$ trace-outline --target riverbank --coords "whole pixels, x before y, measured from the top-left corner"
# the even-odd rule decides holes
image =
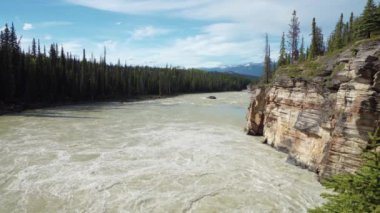
[[[153,100],[174,97],[178,95],[166,95],[162,96],[156,95],[146,95],[144,96],[135,96],[127,98],[115,99],[102,99],[90,101],[71,101],[49,102],[36,102],[30,103],[18,102],[5,104],[5,103],[0,102],[0,116],[3,115],[9,114],[20,113],[26,110],[35,109],[40,109],[52,107],[63,106],[79,104],[86,104],[98,102],[133,102],[149,100]]]
[[[48,102],[35,102],[31,103],[19,102],[10,103],[6,104],[0,101],[0,116],[8,114],[20,113],[26,110],[35,109],[41,109],[45,108],[63,106],[81,104],[85,104],[105,102],[134,102],[150,100],[154,100],[175,97],[180,95],[201,94],[208,94],[212,92],[198,92],[196,93],[184,93],[168,95],[151,95],[133,96],[124,98],[114,99],[108,99],[106,98],[93,100],[83,101],[70,101]],[[238,92],[236,91],[219,91],[213,93],[217,93],[232,92]],[[242,90],[242,92],[249,92],[246,90]]]

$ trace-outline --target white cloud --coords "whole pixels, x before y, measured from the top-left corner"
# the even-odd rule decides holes
[[[259,36],[247,30],[243,31],[238,29],[245,28],[245,26],[237,23],[221,23],[213,24],[204,27],[198,35],[184,37],[175,39],[169,44],[165,43],[154,47],[147,47],[143,48],[134,46],[135,42],[118,42],[111,40],[97,44],[98,49],[96,53],[102,55],[103,47],[107,45],[107,55],[108,61],[116,62],[120,58],[123,62],[126,58],[128,63],[139,65],[164,66],[168,64],[175,66],[196,67],[201,67],[218,66],[224,64],[244,63],[253,61],[262,62],[262,54],[264,47],[263,37],[259,39],[254,39]]]
[[[72,24],[71,22],[59,21],[45,21],[47,22],[42,22],[33,24],[29,23],[24,23],[23,28],[24,31],[32,30],[32,29],[44,27],[43,28],[51,27],[64,26],[70,25]]]
[[[145,38],[149,38],[157,36],[166,34],[170,32],[170,30],[161,28],[157,28],[152,26],[144,26],[146,27],[141,27],[134,30],[131,35],[131,39],[136,40],[141,40]]]
[[[30,23],[24,23],[23,28],[24,31],[28,31],[33,29],[33,25]]]
[[[103,10],[117,12],[135,14],[142,14],[152,12],[164,11],[177,10],[199,6],[203,5],[203,4],[212,1],[210,0],[180,0],[182,1],[174,0],[110,0],[106,1],[102,0],[65,0],[68,2],[79,5],[93,8]]]
[[[22,37],[21,40],[20,44],[23,50],[24,49],[26,52],[31,45],[32,43],[32,38],[24,37]]]
[[[287,33],[292,11],[297,9],[297,14],[301,23],[301,33],[308,42],[312,18],[316,17],[318,26],[321,26],[326,39],[334,26],[342,11],[347,17],[352,10],[358,16],[366,1],[348,0],[320,0],[316,1],[308,0],[187,0],[174,0],[65,0],[70,3],[97,9],[129,14],[145,14],[155,17],[175,18],[178,23],[183,19],[203,21],[209,25],[203,27],[197,34],[188,34],[183,37],[174,38],[169,44],[164,43],[160,46],[140,48],[119,41],[113,51],[109,51],[110,58],[131,58],[136,63],[163,65],[167,63],[175,65],[182,65],[187,67],[196,66],[207,66],[254,61],[261,62],[263,55],[265,33],[269,33],[271,43],[272,57],[276,58],[278,54],[279,40],[283,32]],[[166,34],[168,30],[156,28],[152,26],[145,26],[134,30],[131,34],[131,40],[140,40]],[[124,49],[128,49],[127,54]]]
[[[119,25],[123,24],[121,23],[123,22],[117,22],[114,24]]]
[[[102,42],[96,44],[97,48],[101,50],[105,50],[104,49],[105,46],[108,52],[108,50],[110,51],[114,51],[116,48],[118,44],[119,43],[113,40],[106,40]]]
[[[43,37],[45,38],[43,39],[48,41],[52,39],[52,36],[50,35],[46,35]]]
[[[83,48],[82,42],[78,40],[72,40],[68,41],[62,42],[61,46],[63,47],[65,52],[67,52],[71,53],[76,57],[78,58],[82,56],[81,55]]]

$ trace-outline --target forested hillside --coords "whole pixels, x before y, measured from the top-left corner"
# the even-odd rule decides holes
[[[70,53],[65,52],[63,47],[53,44],[48,48],[40,46],[39,42],[34,39],[31,48],[26,52],[20,48],[20,43],[13,24],[9,28],[7,24],[1,33],[0,50],[0,104],[19,103],[81,101],[120,99],[146,95],[169,95],[183,93],[226,91],[245,89],[250,80],[241,76],[222,73],[210,73],[194,69],[160,68],[141,66],[132,66],[107,63],[105,53],[100,60],[88,59],[84,49],[81,59],[75,57]]]

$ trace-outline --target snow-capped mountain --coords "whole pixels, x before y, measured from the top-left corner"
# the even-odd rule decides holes
[[[261,76],[263,68],[263,64],[261,63],[245,63],[247,64],[235,65],[225,65],[217,67],[207,68],[201,68],[204,70],[218,72],[231,72],[240,74],[244,75],[255,76]]]

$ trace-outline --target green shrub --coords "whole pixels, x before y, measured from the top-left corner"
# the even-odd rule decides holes
[[[363,164],[361,168],[356,172],[352,174],[338,174],[329,179],[322,181],[322,184],[327,188],[333,190],[333,193],[325,193],[321,195],[328,201],[322,206],[308,211],[311,213],[327,213],[334,212],[338,213],[345,212],[350,212],[354,213],[359,212],[380,212],[380,154],[378,149],[380,145],[379,127],[374,134],[370,134],[370,141],[371,141],[362,154]]]

